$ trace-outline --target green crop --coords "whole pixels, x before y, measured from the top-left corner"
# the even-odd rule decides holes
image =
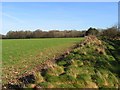
[[[47,60],[53,59],[54,58],[58,56],[63,53],[71,47],[76,43],[80,42],[83,38],[48,38],[44,39],[10,39],[2,40],[2,58],[3,76],[3,84],[4,82],[4,78],[6,82],[8,79],[12,79],[17,77],[28,72],[29,71],[31,71],[37,67],[38,67]]]

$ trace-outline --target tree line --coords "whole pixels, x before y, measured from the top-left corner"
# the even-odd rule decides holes
[[[9,31],[6,35],[2,35],[2,38],[5,39],[19,39],[34,38],[61,38],[76,37],[80,37],[84,36],[85,32],[83,31],[71,30],[67,31],[69,30],[62,31],[56,30],[47,31],[43,31],[38,29],[39,30],[31,31]]]
[[[70,38],[79,37],[83,37],[88,35],[92,35],[111,38],[116,38],[120,37],[120,31],[116,28],[118,27],[114,26],[106,29],[100,29],[102,30],[90,27],[89,29],[85,31],[84,29],[84,31],[70,30],[59,31],[59,30],[43,31],[39,29],[38,29],[34,31],[28,31],[30,30],[22,31],[24,30],[18,31],[10,31],[5,35],[1,35],[0,33],[0,37],[3,39],[20,39],[35,38]]]

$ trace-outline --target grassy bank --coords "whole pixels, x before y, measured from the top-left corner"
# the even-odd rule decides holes
[[[119,86],[120,81],[119,74],[119,64],[116,59],[108,48],[108,45],[110,45],[110,44],[106,44],[106,42],[103,42],[97,39],[96,37],[92,36],[90,37],[86,37],[85,41],[79,44],[77,48],[76,48],[67,55],[65,55],[63,59],[58,60],[56,63],[48,62],[47,67],[49,67],[44,69],[40,72],[38,72],[34,73],[34,77],[35,77],[32,83],[27,83],[25,87],[30,88],[100,88],[98,89],[107,88],[111,89],[118,88]]]

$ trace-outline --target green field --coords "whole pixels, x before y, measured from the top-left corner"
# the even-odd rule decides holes
[[[12,88],[13,87],[14,89],[14,85],[25,85],[21,88],[33,88],[37,87],[46,88],[97,88],[101,89],[106,88],[119,88],[120,76],[119,64],[120,60],[120,49],[119,44],[120,46],[120,40],[101,40],[94,36],[87,36],[89,37],[81,38],[57,38],[35,39],[11,39],[7,40],[7,39],[2,41],[2,49],[3,70],[3,74],[2,78],[3,82],[4,85],[8,83],[9,82]],[[61,57],[61,54],[63,58],[59,58],[56,62],[54,62],[57,57]],[[33,75],[33,78],[28,76]],[[73,46],[77,46],[73,48],[72,49]],[[68,52],[68,54],[64,53]],[[41,66],[42,68],[39,67]]]
[[[111,90],[116,90],[120,85],[120,68],[119,63],[120,59],[119,48],[120,41],[118,40],[119,41],[113,40],[115,41],[104,42],[96,38],[91,36],[91,38],[89,37],[84,40],[84,41],[77,45],[79,47],[74,48],[71,52],[62,59],[61,59],[55,63],[49,62],[47,70],[42,72],[43,71],[34,73],[35,79],[35,80],[32,84],[31,82],[26,85],[26,87],[31,88],[37,87],[48,88],[89,88],[95,88]],[[32,81],[32,78],[31,79]]]
[[[2,41],[2,57],[3,77],[3,83],[5,83],[11,79],[16,78],[16,77],[21,75],[28,71],[30,71],[41,64],[42,63],[46,60],[52,59],[58,56],[67,50],[71,47],[76,43],[84,39],[82,38],[48,38],[46,39],[11,39],[7,40],[7,39]]]

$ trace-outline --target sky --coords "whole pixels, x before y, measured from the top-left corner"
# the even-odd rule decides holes
[[[118,20],[118,3],[116,2],[3,2],[2,5],[2,32],[0,32],[0,33],[5,34],[9,31],[11,30],[14,31],[25,30],[29,30],[33,31],[37,29],[40,29],[45,31],[52,30],[85,30],[89,28],[89,27],[100,28],[106,28],[114,25],[117,24]],[[1,25],[0,27],[1,29]]]
[[[3,2],[119,2],[119,0],[0,0]]]

